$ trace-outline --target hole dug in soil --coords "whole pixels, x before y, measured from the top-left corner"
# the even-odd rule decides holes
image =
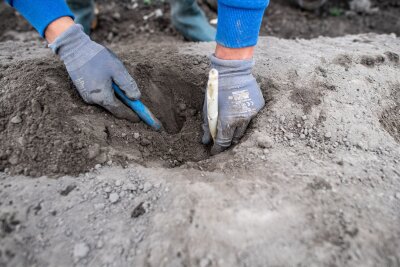
[[[97,164],[135,162],[146,165],[161,165],[167,167],[175,167],[189,161],[199,161],[209,157],[209,150],[201,144],[201,112],[208,65],[207,58],[201,58],[196,66],[190,65],[188,59],[180,63],[173,63],[174,59],[165,60],[157,58],[156,64],[132,54],[124,62],[142,90],[142,99],[162,122],[166,131],[161,133],[155,132],[141,122],[136,124],[117,119],[99,107],[88,105],[81,100],[61,63],[53,59],[48,59],[41,61],[33,60],[0,65],[0,69],[6,79],[0,79],[0,169],[12,174],[22,174],[31,176],[72,174],[76,175],[89,170]]]

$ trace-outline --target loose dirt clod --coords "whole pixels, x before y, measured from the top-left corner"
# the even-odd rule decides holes
[[[257,145],[261,148],[269,148],[273,147],[274,142],[272,138],[264,134],[260,133],[259,132],[257,139]]]

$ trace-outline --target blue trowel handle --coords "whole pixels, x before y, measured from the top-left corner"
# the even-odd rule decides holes
[[[161,130],[162,126],[161,122],[157,119],[145,105],[139,100],[132,100],[127,97],[115,83],[112,83],[113,88],[115,92],[125,104],[129,106],[145,123],[157,131]]]

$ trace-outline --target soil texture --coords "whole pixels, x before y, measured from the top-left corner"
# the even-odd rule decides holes
[[[253,121],[241,143],[220,155],[208,157],[206,149],[195,139],[201,135],[199,111],[207,72],[207,55],[213,51],[214,43],[159,46],[149,44],[144,47],[118,46],[116,50],[143,89],[144,100],[168,126],[168,132],[161,135],[151,131],[141,123],[133,124],[115,119],[98,107],[84,105],[69,82],[64,68],[47,50],[30,43],[6,42],[1,44],[1,139],[2,163],[6,170],[0,174],[0,264],[4,266],[297,266],[400,266],[400,208],[399,79],[400,39],[392,35],[371,34],[308,40],[286,40],[274,38],[261,38],[255,57],[254,73],[261,86],[267,105]],[[29,169],[28,175],[61,173],[47,166],[61,166],[71,173],[90,169],[105,154],[107,161],[96,166],[93,171],[77,176],[63,176],[57,179],[42,177],[35,179],[23,175],[13,176],[20,165]],[[184,159],[178,168],[162,167],[178,156]]]
[[[208,66],[207,56],[191,59],[178,57],[176,48],[172,45],[163,46],[131,47],[120,55],[128,69],[135,78],[141,90],[144,102],[162,122],[166,131],[160,134],[153,131],[142,123],[136,124],[117,119],[95,106],[90,106],[83,102],[71,83],[63,65],[46,49],[37,49],[37,44],[28,43],[22,48],[23,54],[15,52],[13,41],[0,44],[3,54],[0,58],[0,65],[2,78],[0,82],[0,91],[1,137],[2,141],[0,146],[1,158],[0,168],[12,174],[23,174],[33,176],[65,174],[77,174],[85,172],[99,164],[116,161],[124,164],[128,162],[158,162],[164,166],[178,166],[187,161],[198,161],[208,157],[208,151],[201,143],[201,110]]]
[[[312,11],[303,10],[295,4],[296,0],[277,0],[271,2],[265,14],[260,34],[264,36],[274,36],[284,38],[314,38],[320,36],[326,36],[335,37],[350,34],[366,33],[371,32],[388,34],[393,33],[400,35],[400,3],[396,0],[354,0],[360,2],[368,2],[371,6],[371,12],[356,12],[351,9],[349,0],[329,0],[322,8]],[[113,1],[97,0],[98,17],[97,29],[92,34],[92,38],[99,42],[110,44],[122,42],[126,44],[141,43],[148,41],[158,42],[183,41],[183,37],[172,28],[170,21],[170,12],[168,1],[155,0],[151,1],[133,1],[129,0]],[[0,41],[11,40],[31,40],[38,39],[37,35],[23,18],[3,3],[0,3],[0,12],[2,19],[0,23]],[[214,4],[216,0],[203,0],[198,1],[210,20],[217,18],[217,11]]]

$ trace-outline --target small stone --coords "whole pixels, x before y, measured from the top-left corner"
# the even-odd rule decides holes
[[[104,192],[109,193],[113,192],[112,191],[112,188],[109,186],[105,188],[104,191]]]
[[[300,139],[305,139],[306,138],[305,134],[300,134]]]
[[[148,192],[153,188],[153,186],[150,182],[146,182],[143,187],[143,192],[147,193]]]
[[[140,134],[137,132],[134,133],[134,138],[137,139],[140,137]]]
[[[398,192],[395,194],[395,198],[399,199],[400,201],[400,192]]]
[[[188,115],[193,117],[194,116],[197,114],[197,110],[195,109],[188,109],[187,112]]]
[[[36,99],[32,99],[31,102],[32,113],[36,115],[34,116],[40,116],[42,113],[42,109],[41,105]]]
[[[299,122],[297,125],[298,128],[301,128],[302,126]]]
[[[96,164],[94,168],[97,170],[99,170],[101,168],[101,164]]]
[[[103,241],[101,240],[99,240],[96,245],[96,248],[101,249],[104,245]]]
[[[339,143],[338,142],[334,142],[333,145],[334,148],[338,147]]]
[[[179,110],[182,111],[186,110],[186,108],[187,108],[185,103],[180,103],[178,106]]]
[[[332,136],[331,132],[326,132],[325,134],[325,138],[330,139]]]
[[[22,122],[22,119],[20,115],[18,115],[14,116],[13,118],[11,118],[10,122],[14,124],[18,124]]]
[[[281,116],[280,118],[280,122],[283,123],[284,123],[286,118],[284,117],[286,116]]]
[[[145,138],[142,138],[141,142],[140,142],[142,146],[147,146],[151,144],[151,141]]]
[[[100,145],[96,143],[94,144],[90,146],[89,145],[88,152],[88,157],[89,159],[93,159],[100,154]]]
[[[114,204],[114,203],[118,202],[120,197],[119,196],[117,193],[111,193],[109,197],[110,202]]]
[[[114,36],[113,32],[110,32],[107,36],[107,41],[110,42],[113,40]]]
[[[17,137],[17,142],[22,146],[24,146],[26,143],[26,141],[24,137],[19,137],[18,139]]]
[[[287,139],[292,140],[294,138],[294,134],[293,133],[289,133],[286,135]]]
[[[309,146],[312,148],[314,148],[316,144],[316,141],[314,139],[310,139],[309,142]]]
[[[292,140],[289,141],[289,146],[292,147],[294,146],[294,141]]]
[[[100,164],[105,164],[108,158],[107,159],[107,155],[106,153],[102,153],[95,158],[96,162],[98,162]]]
[[[90,251],[90,249],[88,245],[84,243],[79,243],[74,246],[73,255],[75,260],[77,261],[81,259],[86,257]]]
[[[356,147],[359,149],[364,149],[364,145],[360,140],[358,143],[357,141]]]
[[[114,14],[113,12],[112,18],[118,21],[121,19],[121,16],[119,12],[115,12]]]
[[[264,135],[259,135],[257,138],[257,145],[261,148],[271,148],[273,146],[274,142],[272,138],[268,136]]]
[[[303,115],[302,118],[303,121],[307,120],[307,116],[305,115]]]
[[[158,18],[163,17],[163,11],[160,9],[156,9],[154,12],[155,18]]]
[[[115,183],[115,185],[119,187],[120,186],[124,183],[120,180],[117,180]]]
[[[8,160],[11,165],[15,165],[18,164],[19,160],[19,159],[18,155],[14,154],[8,159]]]

